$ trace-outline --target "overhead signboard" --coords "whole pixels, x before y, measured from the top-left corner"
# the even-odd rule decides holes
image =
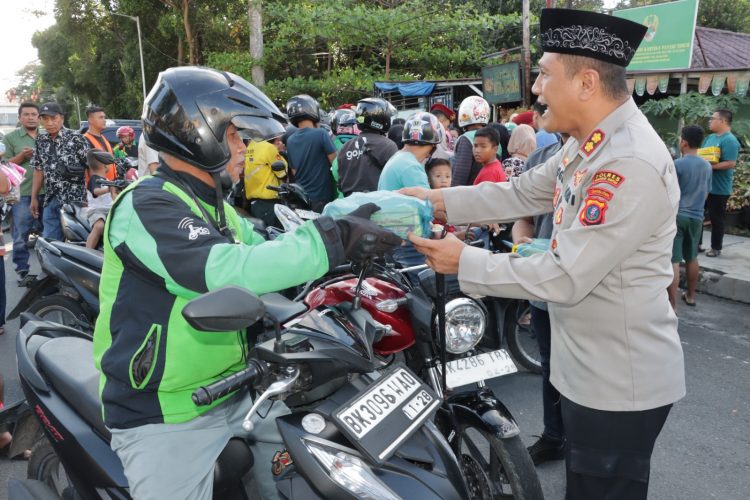
[[[665,3],[616,11],[612,15],[644,24],[648,29],[644,39],[626,70],[630,71],[667,70],[682,70],[689,69],[691,64],[698,5],[698,0],[682,0]]]
[[[486,67],[482,69],[483,89],[483,97],[491,104],[500,104],[510,102],[517,102],[522,100],[522,91],[520,69],[520,63],[515,62],[505,64]]]

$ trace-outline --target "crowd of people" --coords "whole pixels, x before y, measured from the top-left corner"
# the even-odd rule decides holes
[[[52,239],[64,239],[59,215],[63,203],[89,203],[91,224],[105,240],[105,262],[100,289],[101,310],[94,337],[95,362],[101,373],[105,424],[112,430],[112,445],[123,462],[133,495],[174,496],[176,486],[184,496],[210,497],[212,463],[250,403],[249,395],[225,402],[226,423],[205,431],[203,413],[188,398],[195,386],[242,367],[242,341],[193,342],[191,329],[176,311],[198,294],[232,283],[263,294],[315,278],[347,259],[391,252],[403,266],[425,261],[438,272],[457,274],[463,292],[528,299],[542,359],[544,434],[528,449],[535,463],[566,458],[569,498],[646,498],[651,450],[673,404],[685,394],[683,361],[675,314],[680,262],[686,262],[687,290],[681,300],[694,306],[698,255],[706,203],[712,226],[710,257],[721,256],[724,213],[740,145],[731,133],[732,113],[718,109],[709,122],[712,134],[704,139],[701,127],[685,126],[680,141],[681,158],[675,161],[628,94],[624,71],[645,33],[645,26],[591,12],[545,9],[539,22],[543,53],[533,91],[539,98],[533,108],[502,123],[492,122],[489,103],[478,95],[464,99],[456,111],[442,103],[400,118],[396,109],[381,97],[368,97],[325,114],[313,96],[299,95],[288,100],[285,118],[263,93],[240,78],[203,68],[174,68],[159,75],[160,92],[148,95],[143,118],[145,140],[136,145],[132,128],[118,130],[122,142],[114,148],[101,135],[107,119],[101,107],[88,108],[89,129],[83,134],[64,128],[64,110],[55,102],[19,106],[19,128],[4,139],[6,161],[27,169],[15,187],[6,173],[0,174],[0,192],[18,191],[13,204],[13,260],[20,282],[29,272],[27,241],[33,231]],[[273,225],[277,185],[294,181],[304,189],[316,213],[337,197],[383,189],[430,200],[438,217],[456,230],[439,241],[413,237],[404,245],[367,219],[372,208],[335,220],[323,216],[273,244],[260,241],[250,226],[223,202],[223,187],[243,178],[245,208],[256,218]],[[488,252],[462,243],[497,231],[497,223],[512,223],[513,243],[549,240],[549,250],[534,259]],[[630,50],[612,51],[608,43],[561,44],[556,36],[582,24],[605,31]],[[101,182],[120,176],[115,159],[137,155],[143,180],[119,196]],[[134,349],[158,345],[162,331],[181,343],[163,343],[159,369],[131,374]],[[222,120],[207,120],[195,102],[210,93]],[[199,431],[210,434],[205,450],[193,450],[185,436]],[[256,432],[257,445],[265,457],[278,446],[273,437]],[[261,473],[256,476],[264,495],[273,496],[273,483]],[[186,372],[186,365],[203,367],[200,373]],[[630,352],[640,353],[637,365],[631,362]],[[168,427],[188,434],[164,432]]]

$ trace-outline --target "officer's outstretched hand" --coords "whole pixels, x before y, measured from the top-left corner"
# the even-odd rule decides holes
[[[346,257],[349,261],[360,262],[376,256],[381,256],[386,252],[400,246],[403,240],[392,232],[381,228],[369,219],[372,214],[381,208],[372,202],[360,207],[343,217],[335,221],[339,229]]]

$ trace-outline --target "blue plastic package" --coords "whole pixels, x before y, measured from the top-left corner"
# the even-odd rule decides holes
[[[540,253],[544,253],[549,249],[550,245],[550,239],[536,238],[530,243],[525,243],[514,245],[512,252],[520,255],[525,257]]]
[[[371,215],[371,220],[384,228],[393,232],[402,238],[406,238],[409,231],[418,236],[429,238],[433,216],[433,210],[430,202],[413,197],[400,194],[394,191],[376,191],[367,193],[355,193],[348,197],[336,200],[326,205],[323,211],[323,215],[339,218],[346,215],[363,205],[369,203],[374,203],[379,206],[380,210]]]

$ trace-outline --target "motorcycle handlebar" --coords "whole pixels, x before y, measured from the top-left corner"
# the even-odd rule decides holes
[[[276,186],[270,185],[266,186],[266,189],[271,190],[277,192],[281,192],[283,191],[282,188]]]
[[[192,395],[192,400],[196,406],[206,406],[247,384],[251,384],[256,382],[263,377],[265,370],[265,363],[251,358],[246,368],[234,374],[219,380],[207,386],[203,386],[195,390]]]

